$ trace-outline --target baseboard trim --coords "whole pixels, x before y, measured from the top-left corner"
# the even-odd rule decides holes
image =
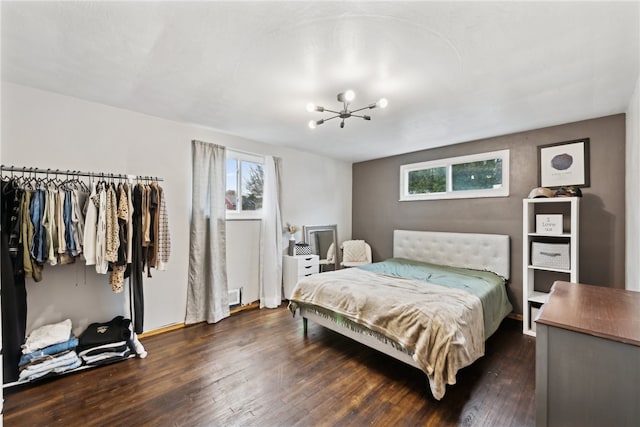
[[[255,302],[242,306],[232,309],[230,312],[231,315],[247,310],[249,310],[259,308],[259,303],[260,302],[256,301]]]
[[[519,314],[511,313],[507,315],[508,318],[520,321],[521,323],[523,320],[523,318],[521,314]]]
[[[143,333],[138,335],[138,338],[144,338],[168,332],[176,330],[181,329],[187,326],[185,323],[176,324],[149,331]],[[256,302],[235,308],[235,309],[230,310],[230,315],[236,314],[245,310],[258,309],[259,307],[259,303],[257,300]]]
[[[182,323],[171,325],[154,330],[148,331],[138,335],[138,338],[144,338],[176,330],[184,328],[186,326],[184,323]]]

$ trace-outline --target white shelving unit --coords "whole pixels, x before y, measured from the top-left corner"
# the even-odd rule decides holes
[[[557,279],[574,283],[578,283],[579,261],[579,197],[558,197],[556,198],[523,199],[523,333],[532,336],[536,336],[533,312],[547,301],[548,294],[546,290],[550,287],[551,283],[545,283],[545,286],[535,285],[536,272],[550,272],[549,275],[557,275]],[[533,242],[556,243],[568,243],[570,263],[568,269],[537,266],[532,265],[531,251]],[[561,234],[536,233],[536,214],[563,214],[563,228]]]

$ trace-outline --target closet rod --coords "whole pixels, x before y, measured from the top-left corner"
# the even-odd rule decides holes
[[[97,178],[109,178],[128,179],[132,178],[138,180],[164,181],[164,179],[159,177],[135,175],[104,173],[86,172],[54,169],[56,170],[28,167],[20,167],[0,165],[0,171],[7,171],[27,173],[32,173],[60,175],[69,175],[90,177]]]

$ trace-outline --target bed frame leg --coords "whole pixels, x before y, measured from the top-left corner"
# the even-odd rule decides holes
[[[308,319],[303,317],[303,335],[306,336],[307,336],[308,324]]]

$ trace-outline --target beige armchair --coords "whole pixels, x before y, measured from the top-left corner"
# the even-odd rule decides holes
[[[372,262],[372,254],[370,245],[363,240],[348,240],[341,243],[342,255],[341,267],[354,267],[369,264]]]

